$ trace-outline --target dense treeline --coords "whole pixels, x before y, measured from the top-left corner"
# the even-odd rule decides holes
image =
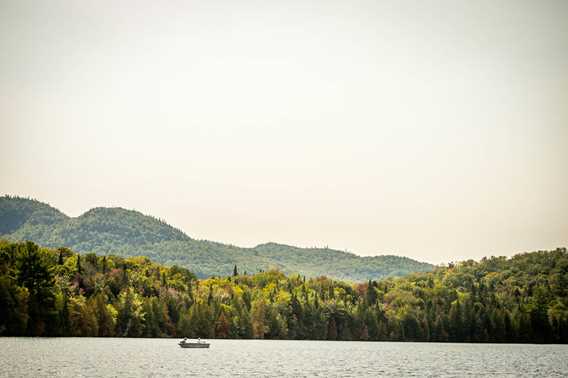
[[[252,248],[245,248],[204,240],[196,240],[161,220],[136,211],[119,208],[94,208],[77,217],[69,217],[47,204],[34,200],[18,197],[0,196],[0,238],[16,241],[29,240],[48,247],[66,246],[78,252],[91,252],[103,255],[111,254],[126,257],[143,255],[163,264],[190,267],[193,273],[200,278],[229,275],[235,265],[252,272],[275,269],[288,273],[301,272],[308,277],[326,276],[346,280],[359,281],[389,276],[397,276],[420,271],[432,271],[433,265],[398,256],[374,256],[362,257],[354,254],[327,248],[301,248],[274,243],[265,243]]]
[[[0,241],[0,335],[160,337],[165,336],[190,337],[355,340],[387,340],[493,342],[568,342],[568,255],[565,249],[516,255],[512,258],[494,257],[477,262],[471,261],[438,268],[434,272],[413,274],[406,277],[350,284],[322,277],[309,279],[296,275],[288,277],[278,271],[260,272],[253,275],[243,275],[235,268],[232,276],[199,280],[185,268],[161,266],[143,257],[126,258],[91,254],[80,255],[64,248],[56,250],[41,248],[31,242],[15,243]]]

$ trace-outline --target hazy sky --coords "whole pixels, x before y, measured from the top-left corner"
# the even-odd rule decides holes
[[[95,206],[122,206],[160,217],[195,237],[248,246],[273,241],[303,246],[328,246],[367,255],[391,253],[437,262],[568,246],[568,1],[331,1],[210,0],[202,1],[0,1],[0,193],[30,196],[49,203],[74,217]]]

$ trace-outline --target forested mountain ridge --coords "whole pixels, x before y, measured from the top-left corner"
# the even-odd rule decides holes
[[[352,284],[323,277],[307,279],[298,275],[287,276],[277,270],[247,275],[235,270],[231,276],[199,280],[187,269],[159,265],[144,257],[98,256],[94,254],[79,255],[65,248],[55,249],[41,248],[31,242],[13,243],[0,240],[0,336],[62,336],[178,337],[344,340],[568,343],[568,254],[565,248],[521,254],[511,258],[493,257],[476,262],[472,260],[437,268],[433,271]]]
[[[189,269],[199,277],[230,274],[235,264],[244,271],[255,272],[261,270],[278,269],[285,273],[300,273],[309,277],[324,275],[340,279],[357,281],[402,275],[412,272],[433,270],[433,265],[398,256],[382,256],[362,257],[351,253],[325,248],[301,248],[274,243],[265,243],[252,248],[245,248],[204,240],[196,240],[161,220],[135,211],[118,208],[94,208],[75,218],[67,216],[53,207],[35,200],[5,196],[0,198],[0,237],[15,241],[29,240],[48,247],[67,247],[80,252],[92,252],[103,255],[108,254],[123,256],[147,256],[158,262],[169,265],[178,265]]]
[[[18,197],[2,196],[0,199],[0,235],[9,234],[18,230],[25,229],[28,225],[31,227],[49,226],[64,221],[69,218],[64,214],[47,204],[31,199],[27,199]]]

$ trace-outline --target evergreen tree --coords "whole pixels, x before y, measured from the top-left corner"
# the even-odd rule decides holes
[[[20,253],[18,254],[17,267],[17,280],[18,284],[27,289],[29,294],[28,305],[28,335],[39,336],[43,335],[48,331],[46,327],[48,323],[56,324],[54,317],[56,316],[54,305],[54,281],[47,262],[43,259],[38,246],[31,242],[27,242],[19,247]]]
[[[82,272],[81,261],[81,255],[77,254],[77,258],[76,269],[79,274],[83,273]]]

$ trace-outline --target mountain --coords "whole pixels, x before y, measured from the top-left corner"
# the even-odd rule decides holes
[[[49,205],[35,200],[16,197],[5,196],[0,198],[0,235],[7,234],[18,231],[28,229],[38,233],[43,226],[47,227],[68,220],[67,216]]]
[[[204,240],[196,240],[161,220],[136,211],[119,208],[94,208],[77,217],[69,217],[51,206],[36,200],[17,197],[5,196],[0,198],[0,237],[9,240],[29,240],[48,247],[68,247],[77,251],[120,256],[147,256],[158,262],[169,265],[177,265],[190,269],[199,277],[231,274],[235,264],[241,272],[253,272],[275,268],[287,274],[298,273],[310,277],[324,275],[339,279],[358,281],[381,278],[387,276],[400,276],[412,272],[432,271],[433,265],[402,257],[389,255],[383,256],[362,257],[351,253],[325,248],[302,248],[274,243],[261,244],[253,248],[245,248]]]

